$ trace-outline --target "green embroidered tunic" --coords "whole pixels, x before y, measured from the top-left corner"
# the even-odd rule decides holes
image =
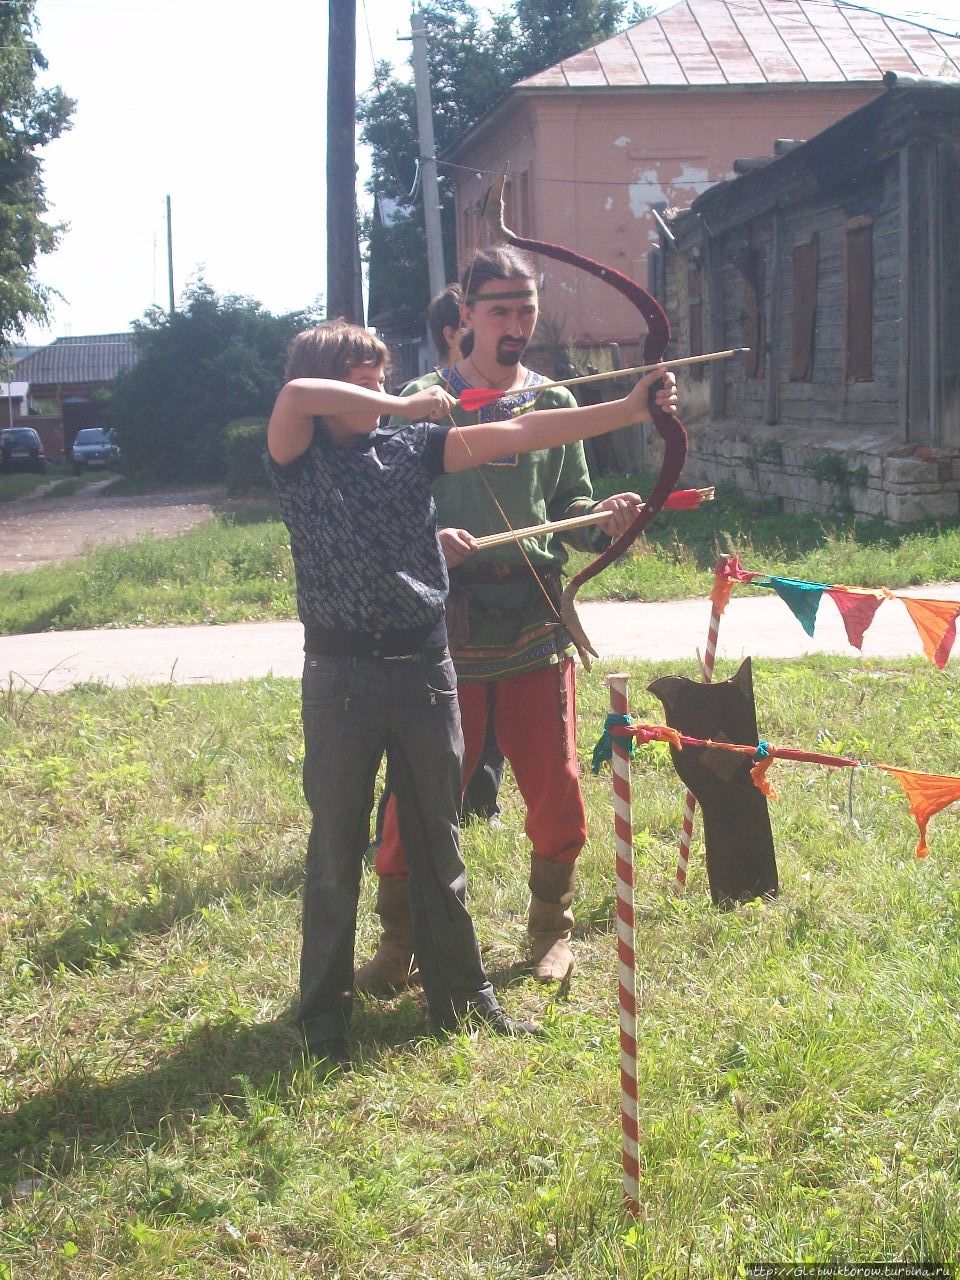
[[[477,552],[451,574],[451,615],[467,618],[466,636],[458,636],[456,623],[451,624],[451,642],[460,681],[492,680],[556,663],[574,649],[546,596],[532,576],[518,544],[507,544]],[[514,529],[583,514],[595,505],[582,442],[504,458],[480,468]],[[439,476],[433,485],[438,527],[464,528],[477,537],[505,531],[506,525],[477,470]],[[540,535],[523,540],[524,551],[557,601],[559,574],[569,555],[559,536]],[[457,425],[503,420],[515,414],[520,398],[512,397],[475,413],[454,412]],[[408,395],[441,382],[457,397],[468,386],[453,369],[445,369],[410,383],[401,394]],[[567,388],[549,388],[536,400],[536,408],[574,407],[577,403]],[[603,544],[603,535],[587,528],[563,535],[575,548],[587,550]],[[547,380],[532,372],[526,385],[532,389]],[[535,392],[530,391],[524,412],[533,407]]]

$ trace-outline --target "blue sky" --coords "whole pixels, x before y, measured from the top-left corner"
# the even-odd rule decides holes
[[[51,219],[69,224],[60,248],[40,262],[39,278],[64,296],[54,304],[51,328],[31,327],[29,341],[46,342],[58,336],[126,330],[152,304],[167,305],[165,196],[172,199],[175,289],[178,294],[199,271],[218,292],[251,295],[275,313],[310,306],[324,290],[326,0],[148,0],[36,0],[40,47],[50,63],[48,78],[78,100],[73,129],[43,151]],[[361,92],[371,80],[372,56],[403,64],[408,56],[409,7],[405,0],[358,0],[357,83]],[[924,9],[878,0],[874,8],[958,28],[957,0],[927,0]]]

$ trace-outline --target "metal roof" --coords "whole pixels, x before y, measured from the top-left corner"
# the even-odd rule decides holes
[[[119,372],[135,364],[139,355],[134,334],[130,333],[111,334],[61,338],[27,356],[16,365],[17,377],[33,385],[102,383],[111,381]]]
[[[886,70],[926,77],[960,77],[960,38],[931,32],[919,25],[835,0],[683,0],[615,36],[516,84],[517,89],[563,89],[621,87],[876,82]]]

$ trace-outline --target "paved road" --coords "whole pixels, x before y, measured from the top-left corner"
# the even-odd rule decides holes
[[[132,683],[218,683],[273,675],[287,677],[299,676],[302,663],[302,630],[298,622],[263,622],[206,626],[53,632],[0,638],[0,683],[55,692],[89,680],[122,686]],[[580,606],[581,618],[602,659],[692,660],[704,649],[711,608],[707,599],[668,603],[585,603]],[[814,638],[808,637],[785,604],[771,592],[760,595],[735,591],[720,624],[718,658],[762,657],[785,658],[818,652],[857,657],[847,641],[838,612],[830,599],[822,599]],[[896,601],[884,602],[865,638],[863,657],[883,658],[922,655],[921,642],[905,608]],[[960,601],[960,583],[911,589],[905,594]]]

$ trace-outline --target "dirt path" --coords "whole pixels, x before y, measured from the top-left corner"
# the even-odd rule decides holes
[[[212,488],[130,497],[109,497],[101,491],[109,481],[90,485],[69,498],[60,499],[31,496],[0,504],[0,572],[21,572],[77,556],[97,546],[129,541],[147,533],[162,537],[177,534],[231,507],[220,488]]]

